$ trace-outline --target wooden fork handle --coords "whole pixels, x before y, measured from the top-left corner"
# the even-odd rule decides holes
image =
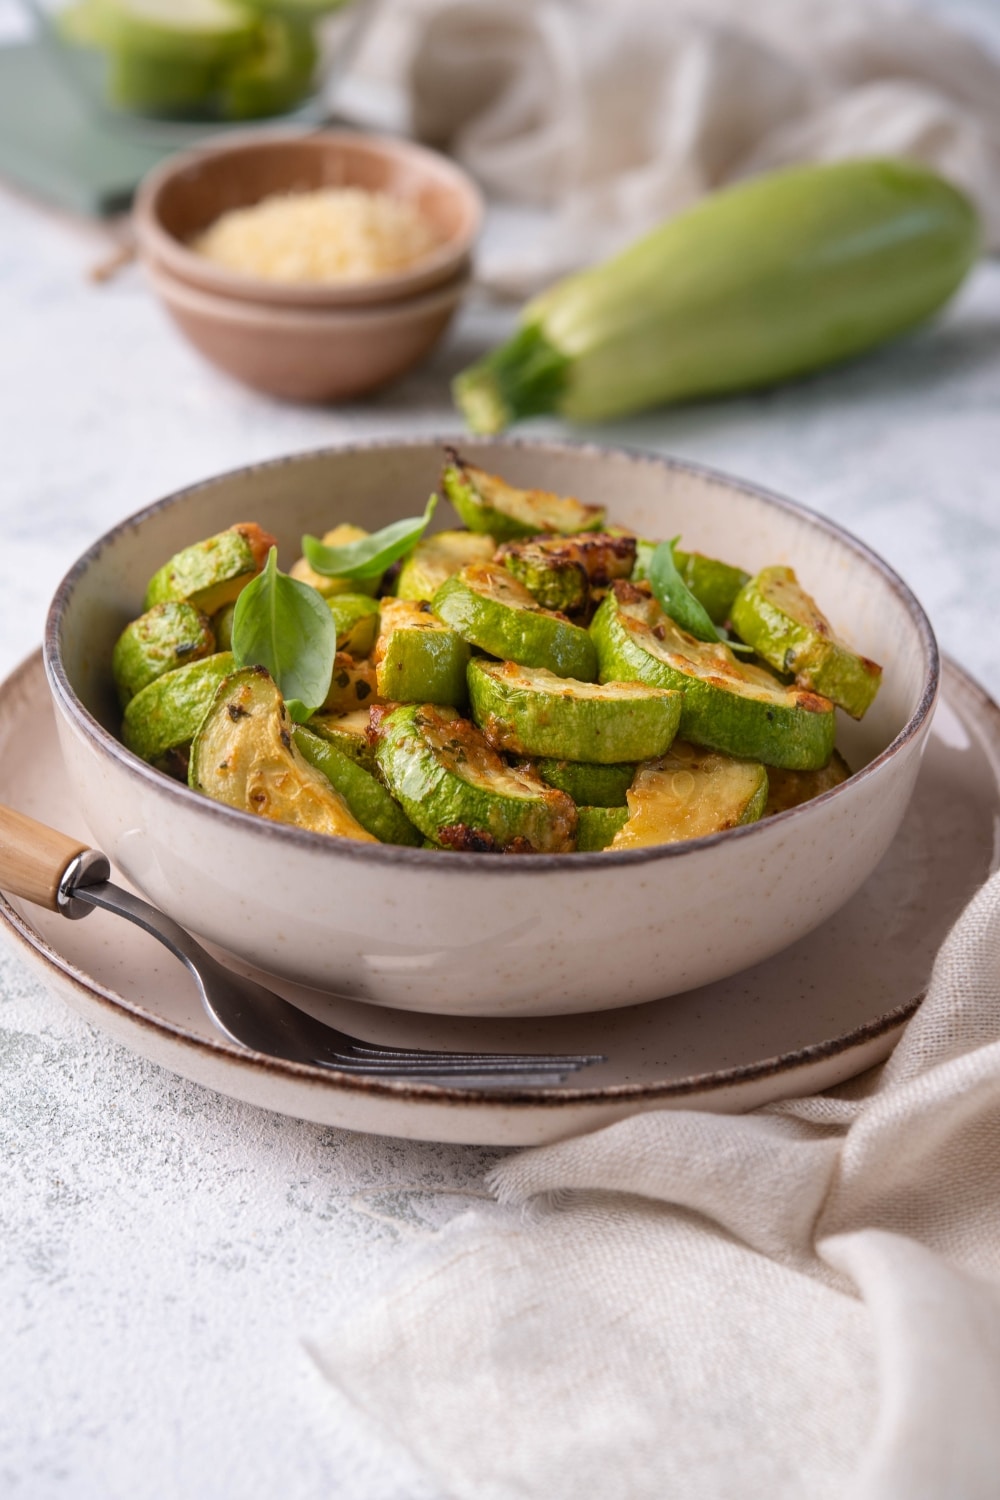
[[[80,856],[89,852],[90,846],[49,827],[22,813],[0,804],[0,889],[53,911],[62,910],[58,898],[60,884],[69,866]]]

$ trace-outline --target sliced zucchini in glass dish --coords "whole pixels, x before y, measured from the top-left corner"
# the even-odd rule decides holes
[[[635,763],[611,764],[584,763],[567,759],[537,758],[531,761],[533,770],[545,781],[568,794],[579,807],[625,807],[626,794],[636,771]]]
[[[436,617],[426,601],[386,599],[383,603],[380,629],[373,654],[378,694],[384,701],[434,703],[460,707],[467,702],[466,672],[471,650],[463,637]]]
[[[170,601],[156,605],[126,627],[117,640],[112,655],[112,672],[123,709],[132,697],[157,678],[188,663],[214,654],[216,650],[215,634],[207,615],[186,602]]]
[[[192,743],[188,778],[190,787],[234,808],[327,835],[370,842],[377,841],[355,817],[344,797],[307,761],[295,745],[292,724],[277,686],[263,667],[248,667],[238,670],[221,683]]]
[[[696,552],[686,552],[675,545],[672,549],[675,565],[683,583],[706,612],[714,625],[723,626],[729,618],[733,602],[750,577],[744,570],[722,561]],[[646,581],[652,555],[658,545],[655,541],[641,540],[637,543],[635,565],[631,576],[634,582]]]
[[[468,565],[492,562],[497,544],[491,535],[459,530],[448,530],[421,539],[412,552],[402,563],[396,582],[395,596],[402,599],[430,601],[442,583]]]
[[[401,705],[379,716],[376,761],[382,778],[413,824],[438,847],[479,852],[570,852],[574,847],[578,813],[570,797],[545,783],[526,767],[509,767],[476,727],[446,705]]]
[[[764,569],[744,586],[733,603],[732,616],[733,627],[764,661],[779,671],[792,674],[799,684],[827,697],[857,720],[862,717],[874,699],[880,685],[882,669],[878,664],[857,653],[836,636],[830,624],[810,595],[801,588],[792,567],[775,566]]]
[[[609,847],[628,819],[629,813],[627,806],[606,806],[582,805],[577,808],[578,819],[576,848],[578,852],[598,852]]]
[[[839,751],[834,750],[830,760],[825,767],[812,771],[797,771],[771,767],[768,772],[769,785],[768,796],[764,816],[769,816],[798,806],[830,790],[846,781],[852,773],[846,761]]]
[[[236,599],[244,587],[262,570],[275,538],[253,522],[238,524],[188,547],[179,552],[154,574],[146,589],[144,607],[147,611],[160,602],[186,601],[209,616]]]
[[[311,731],[311,726],[295,726],[292,733],[295,745],[307,762],[323,775],[344,800],[352,813],[367,831],[382,843],[414,846],[421,846],[423,836],[418,832],[386,789],[368,770],[332,742]]]
[[[586,683],[558,676],[545,669],[522,667],[513,662],[491,662],[478,658],[469,663],[468,682],[472,716],[492,745],[511,754],[610,764],[647,760],[665,753],[677,732],[683,704],[682,694],[636,682]]]
[[[636,545],[635,538],[604,532],[567,537],[537,538],[530,540],[504,543],[497,551],[496,560],[503,563],[529,590],[538,603],[547,608],[578,614],[587,608],[591,587],[605,587],[613,578],[630,578],[635,563]]]
[[[472,645],[497,658],[548,670],[586,682],[597,680],[597,654],[589,633],[560,614],[540,607],[526,588],[500,564],[471,565],[444,583],[431,601],[434,613]]]
[[[627,796],[629,817],[608,846],[615,850],[642,847],[703,837],[756,821],[763,815],[768,792],[768,773],[762,764],[737,759],[678,740],[666,756],[639,767]]]
[[[590,629],[598,651],[602,681],[637,680],[684,693],[679,732],[683,739],[736,756],[792,769],[810,770],[825,766],[833,751],[836,727],[833,703],[809,689],[785,686],[764,669],[738,660],[724,643],[701,642],[684,632],[660,607],[644,585],[615,582],[599,608]]]
[[[144,760],[156,764],[178,752],[186,750],[212,703],[220,682],[235,670],[235,660],[230,652],[211,655],[177,668],[153,680],[130,700],[124,711],[122,738],[127,747]]]
[[[486,472],[467,462],[453,449],[445,449],[447,462],[442,474],[441,487],[469,531],[491,534],[498,543],[548,533],[571,535],[582,531],[599,530],[604,522],[604,508],[585,504],[573,497],[535,489],[525,490],[514,487],[498,476]]]

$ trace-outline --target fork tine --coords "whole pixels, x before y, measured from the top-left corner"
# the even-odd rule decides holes
[[[408,1077],[433,1076],[465,1076],[470,1074],[513,1077],[529,1074],[553,1077],[575,1072],[588,1063],[567,1059],[540,1063],[525,1057],[509,1060],[481,1059],[477,1062],[438,1060],[401,1061],[386,1059],[357,1059],[348,1055],[334,1055],[312,1059],[317,1063],[361,1076]]]
[[[517,1052],[459,1051],[398,1047],[365,1042],[358,1040],[341,1049],[341,1055],[355,1056],[359,1059],[408,1059],[416,1061],[509,1062],[527,1064],[553,1064],[576,1063],[580,1065],[608,1060],[604,1054],[576,1054]]]

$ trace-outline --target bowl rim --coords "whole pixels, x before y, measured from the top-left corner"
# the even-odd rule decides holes
[[[358,303],[333,306],[309,306],[238,299],[192,284],[155,259],[147,256],[143,270],[153,291],[166,304],[173,303],[198,316],[245,327],[272,326],[291,332],[335,331],[403,323],[453,305],[465,295],[472,281],[472,272],[468,264],[460,265],[449,279],[415,291],[413,295],[375,304]]]
[[[122,520],[99,537],[72,565],[55,591],[46,619],[43,652],[46,677],[58,709],[97,750],[130,778],[201,816],[279,843],[335,858],[424,871],[487,869],[522,879],[575,870],[588,873],[681,858],[718,846],[722,841],[751,840],[879,775],[914,738],[927,731],[940,686],[940,655],[935,635],[923,607],[901,577],[871,548],[836,523],[795,501],[706,465],[621,445],[514,437],[485,437],[428,434],[329,445],[237,467],[176,490]],[[885,748],[847,781],[802,804],[747,825],[680,842],[622,850],[581,851],[510,858],[470,851],[447,851],[447,866],[441,864],[441,850],[331,838],[319,833],[259,817],[210,799],[159,771],[133,754],[88,711],[71,685],[58,647],[61,623],[77,585],[106,548],[160,512],[219,483],[246,474],[280,470],[296,463],[406,448],[460,446],[470,449],[498,446],[561,455],[611,457],[627,463],[650,465],[667,473],[686,473],[729,487],[806,521],[847,547],[873,568],[903,605],[917,629],[923,653],[923,684],[915,711]]]
[[[155,166],[140,182],[134,199],[132,221],[141,258],[165,264],[179,280],[233,300],[312,308],[363,306],[398,300],[438,284],[470,259],[485,213],[483,197],[471,176],[445,155],[405,138],[354,130],[278,128],[260,132],[245,132],[229,137],[211,137]],[[464,205],[466,222],[462,231],[405,270],[377,277],[321,283],[285,283],[246,275],[220,266],[190,249],[161,223],[160,210],[163,192],[178,177],[208,160],[266,151],[279,151],[289,146],[300,148],[346,147],[408,162],[426,179],[436,178]]]

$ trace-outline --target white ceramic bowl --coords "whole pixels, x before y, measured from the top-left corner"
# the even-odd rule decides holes
[[[348,518],[373,529],[421,509],[440,472],[440,442],[394,442],[322,451],[243,469],[170,496],[113,529],[86,552],[59,587],[47,621],[45,656],[63,754],[95,841],[149,898],[194,932],[274,974],[383,1005],[462,1015],[544,1015],[629,1005],[706,984],[767,957],[809,932],[846,901],[873,871],[898,828],[915,782],[938,686],[938,655],[931,628],[916,599],[884,562],[833,524],[751,485],[676,461],[599,447],[460,438],[458,446],[515,483],[548,488],[606,504],[613,519],[652,537],[682,534],[686,546],[737,561],[751,571],[772,563],[791,563],[844,635],[885,668],[882,690],[862,725],[843,719],[838,742],[858,775],[813,802],[751,826],[693,842],[617,853],[500,857],[334,841],[216,805],[148,767],[121,746],[109,667],[112,644],[125,622],[139,613],[148,576],[179,548],[238,521],[255,519],[277,535],[285,567],[298,555],[300,535]]]

